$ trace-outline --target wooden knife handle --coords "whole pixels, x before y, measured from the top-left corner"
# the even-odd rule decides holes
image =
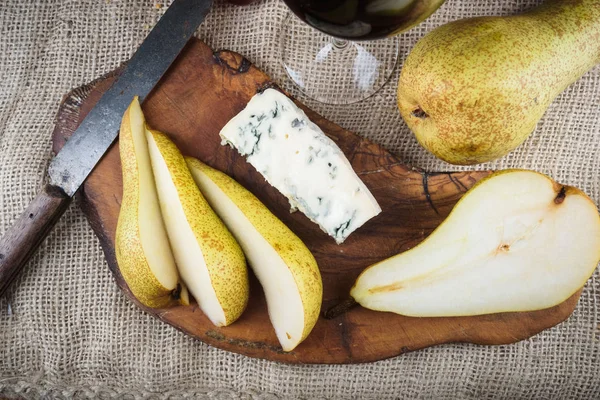
[[[55,224],[65,211],[72,199],[59,188],[46,184],[23,213],[0,239],[0,297],[3,295],[12,282],[46,237]]]

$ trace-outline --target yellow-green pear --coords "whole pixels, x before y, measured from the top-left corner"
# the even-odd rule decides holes
[[[123,194],[116,232],[115,245],[116,256],[120,272],[134,296],[147,307],[158,308],[172,304],[175,296],[185,289],[177,287],[179,279],[174,259],[161,215],[145,133],[145,121],[137,96],[123,115],[119,137],[119,147],[122,167],[123,185]],[[185,304],[184,294],[181,298]]]
[[[253,270],[264,290],[270,318],[283,350],[291,351],[308,336],[318,319],[321,305],[323,292],[321,276],[315,259],[304,243],[259,200],[241,185],[227,175],[208,166],[193,158],[187,157],[186,161],[197,184],[212,207],[239,242]]]
[[[491,175],[470,189],[456,205],[445,221],[422,243],[410,250],[371,266],[360,275],[351,291],[351,296],[366,308],[419,317],[464,316],[508,312],[520,312],[544,309],[560,304],[581,288],[592,274],[600,259],[600,217],[593,201],[578,189],[560,185],[544,175],[532,171],[508,170]]]
[[[554,98],[587,71],[600,62],[600,0],[548,0],[540,6],[520,15],[500,17],[478,17],[451,22],[432,31],[419,41],[408,56],[401,72],[398,90],[398,105],[402,116],[421,144],[439,158],[453,164],[475,164],[493,160],[506,154],[522,143],[532,132]]]
[[[223,223],[211,208],[196,185],[184,159],[177,147],[165,134],[156,131],[146,130],[146,135],[163,218],[169,239],[181,278],[206,316],[217,326],[226,326],[238,319],[247,305],[249,294],[249,284],[246,263],[241,248]]]

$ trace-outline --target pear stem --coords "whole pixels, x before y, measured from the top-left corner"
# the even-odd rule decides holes
[[[349,298],[334,306],[323,312],[323,317],[326,319],[333,319],[347,312],[351,309],[358,305],[358,304],[353,298]]]

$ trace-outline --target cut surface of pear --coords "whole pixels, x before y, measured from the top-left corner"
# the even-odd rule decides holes
[[[238,319],[247,305],[249,294],[249,284],[245,259],[240,247],[223,223],[210,207],[196,185],[181,154],[176,146],[165,134],[155,131],[146,130],[146,134],[163,217],[178,269],[182,279],[204,313],[215,326],[226,326]]]
[[[157,308],[169,305],[173,299],[172,294],[177,288],[179,278],[161,215],[145,134],[145,121],[137,96],[124,114],[120,128],[119,145],[123,178],[123,194],[116,232],[115,245],[116,256],[120,272],[134,296],[145,306]]]
[[[600,260],[600,218],[595,204],[580,190],[558,184],[544,175],[530,171],[512,170],[496,173],[478,183],[459,201],[445,221],[424,241],[415,248],[371,266],[360,275],[351,291],[351,296],[364,307],[381,311],[389,311],[404,315],[422,317],[478,315],[505,312],[532,311],[552,307],[566,300],[585,284]]]
[[[285,351],[291,351],[308,336],[318,319],[322,300],[322,281],[316,261],[304,243],[259,200],[251,193],[229,176],[206,165],[195,159],[187,157],[186,161],[197,184],[211,206],[231,231],[240,244],[253,270],[264,290],[270,318],[279,341]]]

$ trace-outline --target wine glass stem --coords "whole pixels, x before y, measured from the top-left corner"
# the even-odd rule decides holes
[[[350,42],[347,40],[336,38],[334,37],[332,41],[333,46],[335,49],[342,50],[346,48]]]

